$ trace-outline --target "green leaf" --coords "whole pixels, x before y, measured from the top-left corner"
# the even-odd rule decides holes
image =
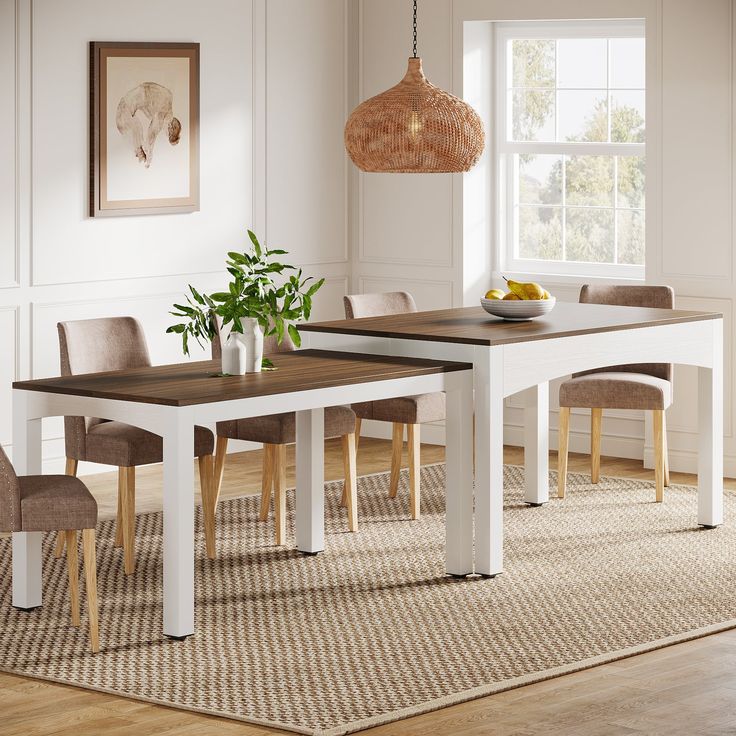
[[[322,278],[307,289],[306,296],[311,297],[321,288],[326,279]]]
[[[288,330],[289,334],[293,342],[296,347],[300,347],[301,343],[301,339],[300,334],[298,330],[294,324],[288,324]]]
[[[189,288],[197,303],[201,305],[202,305],[206,304],[201,294],[191,285],[189,285]]]
[[[257,237],[253,231],[247,230],[248,234],[254,248],[254,251],[258,259],[262,259],[262,249]]]

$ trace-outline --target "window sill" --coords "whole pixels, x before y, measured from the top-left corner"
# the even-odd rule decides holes
[[[572,285],[580,285],[584,283],[609,284],[628,284],[635,285],[642,284],[645,280],[644,275],[640,278],[590,275],[582,273],[576,274],[564,274],[539,271],[529,271],[509,270],[499,271],[493,270],[492,275],[493,284],[503,283],[503,277],[519,281],[538,281],[547,284]]]

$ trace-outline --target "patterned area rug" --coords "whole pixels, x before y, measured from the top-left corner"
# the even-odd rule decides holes
[[[113,522],[100,523],[98,548],[102,653],[88,655],[84,617],[80,631],[69,626],[65,562],[52,559],[52,537],[44,544],[44,607],[27,614],[10,606],[10,542],[0,539],[0,669],[309,734],[344,734],[736,625],[736,531],[732,523],[711,531],[696,527],[696,490],[683,486],[666,489],[664,505],[655,505],[652,483],[606,477],[594,487],[584,475],[571,475],[568,498],[537,509],[524,505],[521,469],[506,467],[506,573],[494,579],[450,580],[443,575],[443,465],[422,468],[422,519],[414,523],[407,518],[406,476],[397,500],[387,499],[387,473],[359,479],[361,532],[348,534],[338,483],[326,484],[327,551],[315,558],[272,545],[272,525],[257,522],[258,499],[253,496],[224,502],[218,510],[219,559],[204,559],[200,517],[196,567],[197,634],[180,643],[161,636],[161,513],[138,516],[138,571],[129,579],[122,574],[121,551],[113,548]],[[727,519],[736,511],[736,494],[726,493]]]

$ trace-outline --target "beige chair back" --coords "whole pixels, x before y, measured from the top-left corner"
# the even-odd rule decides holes
[[[407,313],[418,311],[413,296],[407,292],[396,292],[374,293],[354,295],[347,295],[343,297],[346,319],[354,319],[368,317]]]
[[[581,289],[579,303],[670,309],[674,309],[674,291],[670,286],[647,285],[584,285]],[[643,364],[616,365],[574,375],[581,375],[599,372],[630,372],[647,374],[670,381],[672,381],[673,368],[671,364],[653,363],[641,363]]]
[[[16,532],[22,529],[21,517],[20,486],[18,478],[11,463],[1,446],[0,449],[0,532]]]
[[[114,317],[63,322],[57,324],[60,348],[60,361],[61,373],[65,376],[146,367],[151,365],[150,357],[143,328],[134,317]],[[85,456],[86,431],[88,427],[103,420],[78,417],[65,417],[65,440],[67,457],[83,460]]]

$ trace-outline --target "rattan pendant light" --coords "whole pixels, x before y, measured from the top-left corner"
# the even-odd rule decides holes
[[[366,172],[421,173],[454,173],[468,171],[476,164],[484,149],[484,134],[482,121],[474,109],[462,100],[432,85],[423,74],[421,58],[417,57],[417,0],[413,0],[413,56],[409,58],[407,74],[397,85],[384,92],[361,103],[350,115],[345,128],[345,146],[350,157],[357,167]]]

